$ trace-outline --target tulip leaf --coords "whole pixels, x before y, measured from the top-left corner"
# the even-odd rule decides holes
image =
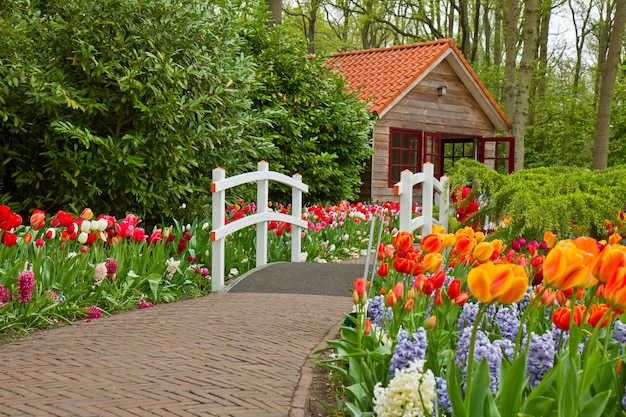
[[[524,402],[524,413],[518,413],[518,416],[546,416],[550,415],[555,403],[555,399],[548,397],[535,397]]]
[[[600,417],[603,413],[611,394],[611,390],[607,390],[596,395],[585,405],[578,415],[580,417]]]
[[[448,362],[447,375],[447,388],[454,415],[458,417],[468,417],[467,411],[463,399],[462,388],[461,388],[457,369],[454,363],[454,359],[451,357]]]
[[[487,396],[491,396],[490,385],[490,377],[489,368],[486,359],[482,359],[478,365],[476,371],[472,377],[471,391],[466,395],[469,395],[469,407],[468,412],[469,416],[478,416],[482,415],[485,401],[487,401]],[[466,406],[468,403],[468,398],[466,398]]]
[[[501,415],[508,416],[514,416],[520,407],[523,392],[528,380],[526,376],[526,355],[522,355],[515,358],[511,364],[505,359],[502,360],[502,364],[500,368],[500,384],[498,398],[498,408]]]

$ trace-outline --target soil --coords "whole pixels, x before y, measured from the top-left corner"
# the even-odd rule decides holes
[[[343,401],[341,379],[338,375],[330,373],[328,370],[314,363],[312,382],[309,391],[308,405],[305,417],[343,417],[349,415],[342,412],[340,408]],[[320,359],[328,358],[328,353],[320,355]]]

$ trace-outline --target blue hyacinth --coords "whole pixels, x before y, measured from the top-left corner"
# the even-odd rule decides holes
[[[412,334],[412,340],[410,339],[407,331],[401,329],[398,335],[398,341],[395,347],[391,361],[390,371],[392,376],[395,375],[395,371],[407,368],[411,362],[425,359],[425,354],[427,346],[427,337],[425,329],[420,328]]]
[[[529,385],[533,388],[537,386],[541,381],[544,375],[554,366],[555,346],[551,330],[540,336],[534,333],[531,334],[530,346],[528,350],[527,367],[527,374],[529,378]]]

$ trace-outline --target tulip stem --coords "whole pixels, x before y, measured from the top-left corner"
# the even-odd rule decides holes
[[[475,319],[470,341],[469,352],[467,360],[466,388],[465,395],[465,409],[470,411],[471,393],[471,389],[473,365],[475,360],[474,358],[475,344],[478,328],[482,319],[484,313],[489,305],[481,304],[478,311]]]

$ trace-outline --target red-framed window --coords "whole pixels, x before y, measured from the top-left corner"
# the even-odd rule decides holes
[[[499,137],[497,138],[481,138],[479,146],[478,160],[483,163],[488,167],[500,173],[506,174],[514,172],[514,153],[515,141],[513,137]]]
[[[422,168],[422,132],[420,131],[401,129],[390,129],[390,135],[389,158],[388,185],[391,187],[400,180],[400,173],[404,170],[408,169],[412,172],[419,172]]]
[[[434,167],[434,174],[436,178],[441,178],[441,165],[442,143],[442,134],[437,132],[423,132],[424,151],[423,152],[423,162],[429,162],[433,163]],[[417,171],[421,171],[423,167],[419,167],[421,168]]]

